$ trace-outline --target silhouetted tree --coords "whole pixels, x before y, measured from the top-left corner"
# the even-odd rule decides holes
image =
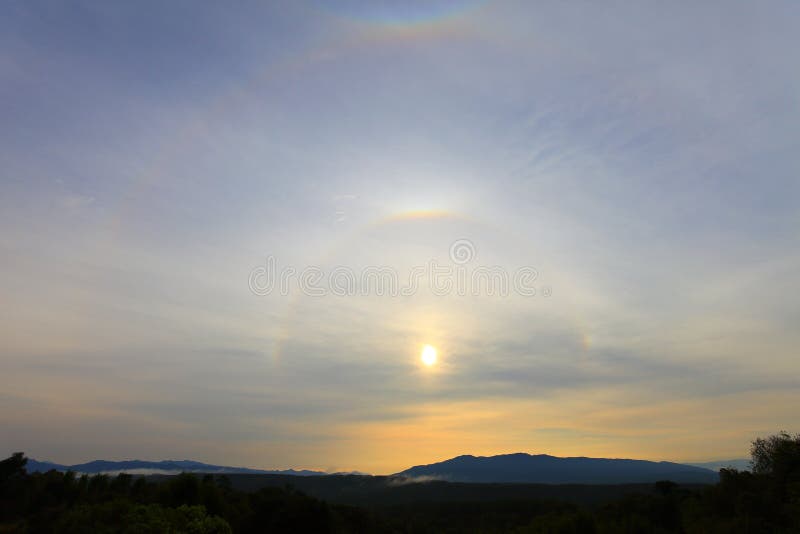
[[[764,438],[758,438],[752,442],[751,451],[751,466],[754,473],[761,474],[769,474],[775,476],[784,476],[800,468],[800,434],[793,436],[782,430],[777,434]]]
[[[768,476],[772,482],[772,488],[779,500],[795,506],[800,506],[800,433],[793,436],[784,431],[782,431],[774,435],[764,438],[758,438],[753,441],[751,449],[751,467],[755,474]]]
[[[15,452],[12,456],[4,460],[0,461],[0,483],[4,482],[14,476],[20,476],[25,474],[25,466],[28,460],[27,459],[22,452]]]

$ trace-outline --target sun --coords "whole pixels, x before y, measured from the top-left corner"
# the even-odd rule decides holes
[[[430,345],[425,345],[422,350],[421,355],[421,360],[423,364],[430,367],[437,363],[437,349]]]

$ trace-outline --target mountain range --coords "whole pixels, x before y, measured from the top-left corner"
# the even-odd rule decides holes
[[[742,471],[748,471],[752,468],[750,466],[751,460],[747,459],[733,459],[729,460],[715,461],[696,463],[690,463],[686,465],[700,467],[717,471],[722,468],[733,468]]]
[[[486,457],[466,455],[433,464],[416,466],[394,475],[414,479],[432,479],[456,482],[570,484],[620,484],[654,482],[660,480],[670,480],[681,483],[715,483],[718,479],[718,473],[705,468],[669,462],[656,462],[641,460],[576,457],[561,458],[543,454],[535,455],[518,453]]]
[[[278,474],[302,476],[326,475],[326,472],[307,470],[265,470],[240,467],[222,466],[187,460],[170,460],[156,461],[128,460],[118,461],[96,460],[80,464],[66,465],[29,459],[26,468],[28,472],[44,472],[54,469],[60,471],[71,471],[90,474],[126,472],[132,474],[176,474],[184,472],[222,474],[226,473],[255,474]]]
[[[390,477],[410,482],[437,480],[455,482],[562,484],[615,484],[648,483],[666,479],[681,483],[715,483],[718,479],[717,467],[728,466],[740,467],[744,460],[734,460],[696,465],[639,460],[577,457],[562,458],[543,454],[533,455],[522,453],[514,453],[487,457],[466,455],[431,464],[414,466]],[[300,476],[323,476],[325,472],[309,470],[267,470],[216,465],[187,460],[174,460],[154,461],[132,460],[116,461],[96,460],[80,464],[68,465],[37,461],[30,459],[27,465],[28,472],[43,472],[51,469],[91,474],[104,473],[158,474],[167,475],[185,472],[223,474],[274,474]]]

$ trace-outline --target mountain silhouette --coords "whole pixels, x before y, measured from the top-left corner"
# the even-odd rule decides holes
[[[577,457],[564,458],[541,454],[535,455],[517,453],[485,457],[465,455],[433,464],[416,466],[396,474],[397,477],[428,479],[438,479],[456,482],[573,484],[612,484],[645,483],[666,480],[682,483],[714,483],[718,481],[718,473],[704,468],[669,462],[655,462],[642,460]]]
[[[715,483],[718,479],[718,472],[704,467],[668,462],[655,462],[642,460],[575,457],[564,458],[541,454],[515,453],[488,457],[465,455],[432,464],[415,466],[391,476],[419,480],[441,480],[455,482],[578,484],[617,484],[648,483],[660,480],[670,480],[682,483]],[[79,464],[66,465],[29,459],[26,468],[28,472],[67,471],[90,474],[127,472],[134,474],[176,474],[182,472],[244,474],[272,474],[302,476],[327,475],[325,472],[306,470],[267,470],[217,465],[188,460],[164,460],[160,461],[128,460],[117,461],[97,460]]]
[[[168,474],[184,472],[209,473],[275,474],[302,476],[325,475],[325,472],[306,470],[265,470],[240,467],[222,466],[187,460],[170,460],[156,461],[128,460],[118,461],[96,460],[80,464],[66,465],[29,459],[25,469],[29,472],[44,472],[54,469],[58,471],[71,471],[90,474],[124,472],[146,474]]]
[[[717,471],[722,468],[732,468],[741,471],[749,471],[751,468],[751,459],[731,459],[729,460],[721,460],[695,463],[695,462],[686,464],[689,465]]]

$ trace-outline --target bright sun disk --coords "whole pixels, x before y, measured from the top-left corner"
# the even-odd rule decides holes
[[[422,350],[421,355],[421,359],[423,363],[427,366],[431,366],[435,364],[437,360],[437,352],[436,348],[430,345],[425,345]]]

